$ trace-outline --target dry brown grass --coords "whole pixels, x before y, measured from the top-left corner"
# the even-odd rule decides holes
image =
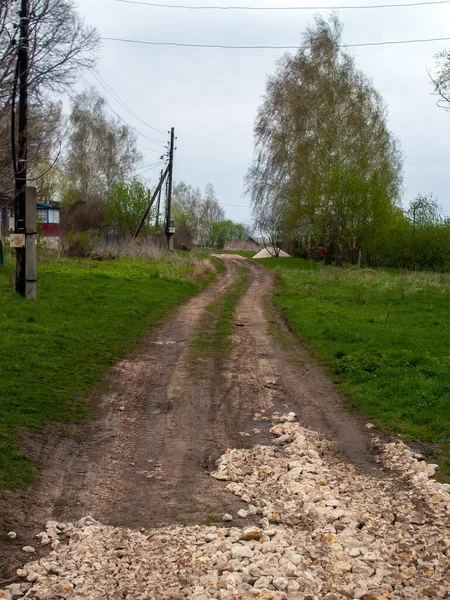
[[[196,280],[200,280],[216,270],[209,258],[200,258],[193,253],[188,253],[184,255],[169,252],[164,245],[155,244],[152,240],[147,240],[144,238],[136,240],[130,239],[119,245],[110,243],[100,242],[95,248],[93,254],[104,259],[121,258],[134,258],[140,260],[148,260],[151,264],[153,270],[158,272],[159,276],[168,279],[182,279],[186,277]]]

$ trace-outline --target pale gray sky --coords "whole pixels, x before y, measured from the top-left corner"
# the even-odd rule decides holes
[[[174,125],[178,139],[174,178],[203,188],[210,180],[229,218],[243,222],[250,222],[249,199],[243,196],[243,178],[251,161],[253,149],[253,122],[265,85],[266,77],[274,71],[276,61],[284,52],[280,50],[236,50],[149,46],[104,41],[98,66],[99,73],[120,97],[146,122],[165,132]],[[446,46],[445,42],[356,48],[350,49],[358,66],[370,77],[387,104],[390,128],[400,140],[405,157],[404,204],[418,193],[434,192],[446,212],[450,215],[450,115],[437,107],[426,70],[434,68],[434,54]],[[246,45],[295,45],[300,43],[302,33],[317,12],[327,17],[331,11],[319,10],[274,12],[236,11],[186,11],[120,3],[113,0],[78,0],[79,10],[89,24],[96,26],[102,36],[155,41],[169,41],[191,43]],[[450,4],[417,7],[364,10],[341,10],[338,14],[344,25],[344,43],[353,43],[417,38],[450,37]],[[188,5],[307,6],[321,3],[311,0],[182,0]],[[97,87],[116,111],[141,132],[163,142],[164,138],[132,117],[96,83],[92,75],[86,75],[86,79]],[[142,149],[146,166],[159,159],[158,145],[140,137],[140,144],[157,152]],[[321,4],[352,5],[384,3],[380,0],[326,0]],[[178,0],[160,0],[167,3],[179,4]],[[156,179],[157,170],[148,172]]]

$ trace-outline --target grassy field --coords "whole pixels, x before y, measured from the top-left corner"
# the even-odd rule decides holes
[[[195,259],[155,260],[125,259],[97,262],[90,260],[56,260],[48,256],[39,262],[38,301],[33,303],[24,301],[11,288],[13,266],[8,262],[0,272],[0,434],[0,487],[12,488],[25,486],[32,480],[33,464],[20,450],[18,437],[22,428],[37,428],[50,421],[62,423],[84,419],[90,410],[86,401],[87,393],[100,379],[109,366],[135,347],[138,341],[172,309],[192,296],[215,277],[207,263]]]
[[[329,368],[334,378],[353,406],[388,429],[407,438],[415,438],[443,449],[443,467],[450,474],[450,274],[338,269],[295,258],[281,259],[272,258],[259,261],[279,275],[281,282],[274,299],[275,303],[300,337]]]

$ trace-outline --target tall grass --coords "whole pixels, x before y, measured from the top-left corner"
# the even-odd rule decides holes
[[[341,388],[353,406],[395,433],[423,441],[438,453],[443,450],[442,463],[450,472],[450,275],[414,271],[355,269],[342,269],[315,264],[299,259],[270,259],[261,261],[279,274],[280,286],[274,298],[275,302],[300,337],[329,369],[332,377]]]

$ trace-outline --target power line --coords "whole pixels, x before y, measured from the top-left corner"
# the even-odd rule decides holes
[[[102,37],[101,40],[157,46],[170,46],[215,49],[235,49],[237,50],[252,49],[298,50],[299,45],[284,46],[270,45],[230,45],[208,44],[199,44],[172,42],[160,42],[108,37]],[[438,38],[415,39],[386,41],[378,42],[371,42],[347,44],[342,44],[338,47],[344,48],[372,46],[395,45],[417,43],[421,43],[449,41],[450,37],[440,37]]]
[[[159,154],[164,153],[164,150],[158,150],[150,148],[147,147],[138,142],[137,142],[140,147],[148,151]]]
[[[218,202],[220,206],[223,206],[235,207],[242,208],[251,209],[251,207],[247,205],[237,205],[233,204],[223,203],[219,201]]]
[[[161,148],[165,148],[164,147],[161,140],[156,140],[148,136],[137,129],[129,123],[118,113],[111,106],[104,97],[103,99],[111,111],[125,124],[131,129],[141,136],[147,141],[153,143]],[[100,94],[93,85],[89,84],[81,74],[80,77],[85,84],[95,93],[101,98]]]
[[[143,171],[138,174],[140,178],[143,175],[147,174],[149,172],[159,168],[163,165],[166,164],[162,161],[158,163]]]
[[[353,6],[349,5],[339,6],[284,6],[280,7],[272,6],[267,7],[261,6],[214,6],[208,5],[204,6],[182,5],[174,5],[162,3],[157,3],[134,0],[114,0],[118,2],[129,4],[143,5],[151,7],[192,10],[211,10],[230,11],[234,10],[241,11],[288,11],[311,10],[330,10],[365,9],[377,9],[394,8],[411,7],[432,5],[449,4],[450,0],[434,0],[427,2],[414,2],[398,4],[359,5]]]
[[[103,78],[97,70],[93,69],[91,72],[97,81],[103,88],[109,94],[132,116],[142,123],[154,131],[165,136],[167,133],[154,127],[148,123],[143,119],[132,109],[128,106]]]
[[[157,166],[164,163],[164,161],[159,161],[152,163],[138,167],[135,168],[135,171],[151,168],[155,166]]]

